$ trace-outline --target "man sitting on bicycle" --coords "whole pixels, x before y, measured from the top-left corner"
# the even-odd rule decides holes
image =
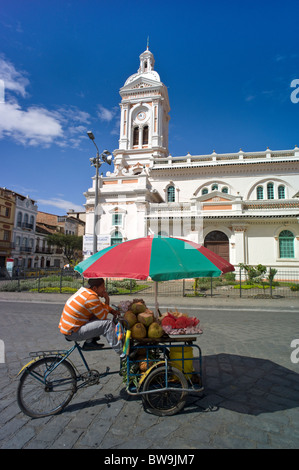
[[[118,312],[109,306],[110,299],[105,287],[105,283],[103,278],[89,279],[87,288],[83,287],[67,300],[62,313],[59,325],[60,330],[68,339],[76,341],[86,340],[83,346],[83,350],[95,350],[99,349],[104,345],[96,343],[96,338],[103,335],[109,344],[121,358],[123,356],[122,347],[123,349],[122,340],[118,338],[115,332],[115,323],[111,320],[107,319],[109,312],[116,319]],[[101,297],[105,299],[105,304],[98,298]]]

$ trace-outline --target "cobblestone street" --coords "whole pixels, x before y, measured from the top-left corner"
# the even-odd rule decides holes
[[[186,406],[179,414],[169,417],[158,417],[145,412],[140,398],[128,396],[118,372],[119,363],[118,358],[112,350],[85,353],[91,367],[102,371],[107,364],[114,373],[102,379],[100,384],[79,390],[72,401],[60,415],[32,420],[20,411],[16,402],[17,372],[27,362],[29,351],[66,348],[65,341],[59,332],[57,326],[63,304],[67,296],[61,295],[45,296],[41,294],[29,296],[0,294],[1,337],[5,345],[5,363],[0,364],[0,449],[95,449],[189,449],[299,448],[299,364],[291,361],[291,341],[299,337],[298,324],[298,300],[275,302],[241,300],[237,303],[208,299],[197,301],[180,300],[182,311],[188,311],[199,318],[204,332],[198,341],[203,353],[204,381],[205,390],[200,397],[194,394],[189,395]],[[160,303],[163,310],[163,298]]]

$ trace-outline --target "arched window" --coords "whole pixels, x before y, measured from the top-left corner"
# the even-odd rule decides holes
[[[27,212],[24,216],[24,218],[23,227],[28,228],[28,216]]]
[[[292,232],[288,230],[283,230],[279,235],[279,254],[280,258],[293,258],[295,257],[294,252],[294,238],[295,238]]]
[[[285,187],[283,185],[279,185],[281,186],[278,186],[278,198],[281,199],[285,199]]]
[[[169,186],[167,189],[167,202],[175,202],[175,187],[173,186]]]
[[[218,184],[213,184],[211,189],[213,190],[211,191],[218,190]]]
[[[267,186],[267,198],[270,199],[274,199],[274,187],[273,183],[268,183]]]
[[[257,198],[258,200],[262,200],[263,198],[263,186],[258,186],[257,189]]]
[[[227,195],[228,191],[228,188],[227,187],[223,187],[222,189],[222,193],[226,193]]]
[[[139,129],[138,127],[134,127],[133,132],[133,144],[134,146],[138,146],[139,142]]]
[[[144,126],[143,131],[143,145],[147,145],[148,144],[149,128],[148,126]]]
[[[203,188],[202,191],[202,195],[208,194],[208,188]]]
[[[20,212],[18,212],[17,221],[17,227],[21,227],[22,223],[22,213]]]
[[[122,243],[122,237],[121,233],[117,230],[115,230],[111,237],[111,245],[116,245]]]

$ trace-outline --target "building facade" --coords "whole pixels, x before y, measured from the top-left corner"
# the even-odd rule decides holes
[[[240,262],[252,265],[262,264],[276,268],[299,267],[299,148],[275,151],[268,149],[258,152],[245,152],[240,149],[238,153],[199,155],[187,155],[175,157],[169,154],[168,145],[169,102],[167,89],[154,69],[154,56],[148,49],[140,55],[140,66],[137,73],[129,77],[120,91],[121,98],[120,109],[121,114],[119,148],[114,151],[114,170],[99,178],[96,233],[105,241],[98,249],[124,241],[153,234],[182,237],[202,244],[237,266]],[[95,176],[86,194],[86,235],[91,236],[93,232],[95,193]]]
[[[70,211],[65,217],[38,211],[37,203],[28,196],[22,195],[6,188],[0,187],[0,278],[9,276],[7,269],[7,262],[13,263],[13,274],[19,273],[24,269],[47,268],[63,268],[67,261],[64,255],[62,248],[50,245],[47,240],[49,235],[56,233],[61,233],[80,236],[84,235],[85,227],[85,213],[77,213]]]
[[[13,233],[15,214],[15,194],[11,191],[5,188],[0,188],[0,269],[6,268],[7,259],[11,259],[11,254],[13,245],[12,241],[13,239]],[[1,278],[1,271],[0,276]]]
[[[62,247],[54,246],[48,243],[47,238],[50,235],[60,233],[79,236],[84,233],[85,222],[74,216],[72,211],[69,213],[72,215],[60,216],[40,211],[37,214],[36,235],[36,250],[35,248],[36,255],[35,257],[36,267],[43,268],[47,268],[52,267],[61,268],[68,262],[64,255]]]
[[[37,206],[35,201],[28,196],[25,196],[15,193],[15,214],[13,234],[13,245],[11,254],[14,261],[14,268],[29,268],[34,267],[35,244],[36,236],[35,230],[36,226]]]

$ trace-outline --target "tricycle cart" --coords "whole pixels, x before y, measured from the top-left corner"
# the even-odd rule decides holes
[[[192,241],[174,237],[166,237],[158,235],[149,236],[130,240],[101,250],[80,263],[74,269],[87,279],[100,277],[107,278],[121,278],[145,280],[149,278],[154,281],[155,291],[155,319],[159,317],[158,290],[158,282],[172,280],[202,277],[217,277],[224,273],[234,271],[234,266],[216,254],[199,244]],[[154,340],[130,340],[130,353],[123,369],[128,393],[132,395],[141,395],[145,406],[158,415],[173,415],[183,408],[186,400],[187,392],[202,392],[201,350],[194,342],[197,337],[192,335],[178,338],[167,337]],[[144,350],[142,359],[138,359],[138,353],[140,349]],[[140,370],[140,363],[145,362],[144,371]]]
[[[130,339],[130,352],[127,357],[127,360],[122,369],[123,376],[126,383],[126,389],[128,394],[141,396],[145,409],[151,413],[160,416],[169,416],[178,413],[185,405],[188,393],[193,392],[198,393],[203,391],[202,380],[202,358],[200,346],[193,343],[197,340],[196,336],[191,336],[183,335],[179,337],[172,337],[166,335],[156,340],[147,338],[143,340]]]

